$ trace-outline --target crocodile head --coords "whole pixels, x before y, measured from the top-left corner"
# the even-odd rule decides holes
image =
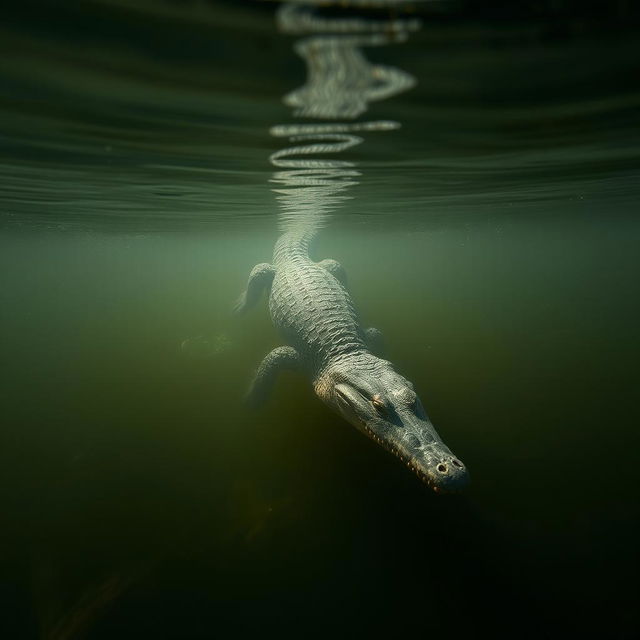
[[[361,431],[399,458],[436,492],[441,493],[457,492],[468,483],[469,477],[466,467],[443,443],[429,419],[411,383],[393,370],[388,362],[379,360],[374,370],[332,371],[316,387],[316,391],[323,401]]]

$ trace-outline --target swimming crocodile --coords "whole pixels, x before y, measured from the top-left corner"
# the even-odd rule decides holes
[[[442,441],[428,417],[410,381],[396,372],[390,362],[378,356],[381,334],[375,329],[363,330],[346,286],[345,272],[337,261],[330,259],[314,262],[308,253],[316,232],[312,230],[285,231],[277,240],[272,264],[258,264],[251,272],[246,289],[236,304],[235,312],[240,315],[258,302],[264,292],[270,289],[269,304],[272,321],[287,343],[271,351],[260,364],[247,396],[248,402],[256,407],[265,401],[279,373],[286,369],[304,371],[311,379],[315,393],[322,401],[365,434],[397,456],[427,484],[437,492],[450,492],[460,490],[468,482],[468,473],[464,465]]]

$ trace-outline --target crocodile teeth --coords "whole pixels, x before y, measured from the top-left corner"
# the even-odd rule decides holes
[[[398,447],[389,444],[385,442],[381,438],[365,425],[363,425],[365,433],[372,439],[405,463],[406,467],[416,474],[421,481],[437,493],[442,493],[442,490],[435,486],[428,476],[418,469],[417,465],[410,460],[404,460],[402,455]]]

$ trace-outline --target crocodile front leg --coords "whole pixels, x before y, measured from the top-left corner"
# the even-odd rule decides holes
[[[274,349],[268,354],[265,357],[258,368],[250,388],[246,396],[246,403],[250,406],[255,408],[263,404],[266,400],[277,379],[278,374],[284,370],[298,370],[300,367],[300,355],[295,349],[289,346],[282,346]]]
[[[271,286],[275,272],[273,266],[267,263],[262,263],[255,266],[252,270],[249,277],[246,290],[240,296],[236,302],[233,309],[234,315],[242,315],[259,301],[264,291]]]
[[[341,264],[337,261],[333,259],[325,259],[317,263],[322,267],[328,271],[346,288],[347,283],[347,279],[346,272]]]
[[[384,338],[382,333],[379,329],[372,327],[368,327],[364,332],[367,343],[372,353],[379,357],[383,356],[385,349]]]

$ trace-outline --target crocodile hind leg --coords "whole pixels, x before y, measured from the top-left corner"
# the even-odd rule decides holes
[[[233,311],[234,315],[241,315],[256,304],[260,299],[263,293],[272,283],[275,271],[271,264],[266,263],[262,263],[255,266],[252,270],[249,277],[246,289],[240,296],[234,305]]]
[[[300,366],[300,357],[298,353],[294,348],[287,346],[282,346],[274,349],[269,353],[265,357],[260,364],[245,399],[248,405],[255,408],[263,404],[266,400],[280,372],[284,370],[298,370]]]
[[[325,259],[317,263],[318,265],[324,268],[332,274],[342,285],[346,287],[347,282],[347,278],[346,273],[342,265],[337,261],[333,259]]]

